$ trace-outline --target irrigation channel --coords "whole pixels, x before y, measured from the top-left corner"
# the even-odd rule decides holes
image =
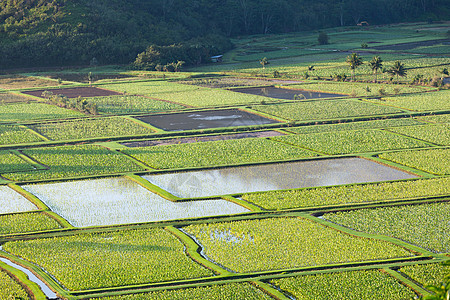
[[[48,286],[29,270],[17,264],[16,264],[9,260],[5,258],[0,257],[0,261],[1,261],[10,266],[23,272],[28,276],[29,280],[37,284],[48,299],[58,299],[57,294],[52,291]]]

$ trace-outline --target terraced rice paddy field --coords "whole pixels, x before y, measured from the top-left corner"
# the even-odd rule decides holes
[[[439,285],[450,272],[450,268],[442,263],[450,261],[450,87],[410,82],[417,75],[441,78],[441,69],[450,67],[450,53],[441,46],[443,32],[418,32],[406,26],[395,34],[390,28],[330,32],[331,43],[313,51],[312,33],[236,40],[237,48],[224,56],[225,62],[171,74],[146,71],[101,72],[102,68],[93,69],[95,81],[88,87],[85,75],[76,70],[0,76],[0,299],[55,299],[97,299],[114,300],[137,299],[407,299],[434,294],[429,285]],[[407,66],[408,77],[398,80],[380,72],[376,84],[367,63],[373,54],[360,49],[361,42],[380,41],[371,50],[382,57],[387,68],[397,59]],[[97,105],[98,114],[91,115],[49,104],[41,95],[46,90]],[[352,50],[362,53],[365,64],[356,70],[356,81],[334,82],[334,74],[351,73],[344,59]],[[272,63],[263,70],[257,61],[266,55]],[[31,279],[17,265],[27,268],[40,279]],[[273,48],[281,43],[286,50]]]

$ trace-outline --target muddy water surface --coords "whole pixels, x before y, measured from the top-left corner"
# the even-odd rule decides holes
[[[278,121],[267,118],[254,114],[236,109],[227,109],[225,110],[211,110],[171,114],[165,114],[137,117],[137,119],[167,131],[176,131],[202,129],[239,126],[262,125],[266,124],[279,123]]]

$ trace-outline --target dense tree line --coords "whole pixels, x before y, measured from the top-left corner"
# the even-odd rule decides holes
[[[449,19],[450,13],[450,5],[449,0],[195,0],[0,0],[0,67],[11,67],[86,64],[95,56],[100,64],[113,63],[130,63],[151,45],[166,46],[178,44],[188,48],[197,46],[207,48],[211,55],[225,51],[230,44],[223,42],[223,37],[233,37],[241,35],[278,33],[317,29],[329,27],[354,25],[364,20],[372,24],[378,24],[408,21]],[[210,46],[212,42],[218,44],[213,50]],[[207,42],[197,38],[208,36]]]

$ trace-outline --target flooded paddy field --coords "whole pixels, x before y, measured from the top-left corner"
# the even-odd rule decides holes
[[[270,137],[283,135],[285,134],[275,131],[263,131],[259,132],[239,133],[234,134],[212,135],[207,136],[187,137],[179,138],[163,139],[142,141],[126,142],[121,144],[128,147],[139,147],[160,146],[177,144],[181,144],[214,141],[231,140],[247,138],[251,138]]]
[[[234,167],[219,169],[155,175],[146,175],[141,177],[179,197],[188,198],[241,193],[309,187],[325,186],[406,179],[418,177],[414,175],[362,158],[340,158],[338,159],[330,159],[283,163],[252,166]]]
[[[47,184],[27,185],[22,187],[36,196],[49,206],[53,211],[60,215],[76,227],[95,226],[148,222],[209,216],[244,213],[250,211],[236,204],[223,200],[212,200],[181,202],[171,202],[151,192],[129,179],[121,177],[67,182]]]
[[[281,122],[247,112],[236,109],[227,109],[225,110],[210,110],[171,114],[165,114],[137,117],[137,119],[149,124],[167,131],[176,131],[213,128],[259,125],[279,123]]]
[[[75,88],[53,89],[43,89],[41,90],[25,91],[21,93],[43,98],[42,93],[46,91],[51,92],[55,95],[63,95],[69,98],[86,97],[112,96],[113,95],[122,95],[122,93],[117,92],[109,90],[93,87],[79,87]]]
[[[329,98],[347,96],[342,94],[335,94],[322,92],[318,92],[302,90],[291,89],[272,87],[254,87],[250,88],[242,88],[232,89],[232,91],[248,94],[263,96],[271,98],[293,100],[297,98],[299,99],[308,99]]]
[[[38,208],[24,197],[10,188],[6,186],[0,186],[0,214],[14,213],[30,211],[37,210]]]

